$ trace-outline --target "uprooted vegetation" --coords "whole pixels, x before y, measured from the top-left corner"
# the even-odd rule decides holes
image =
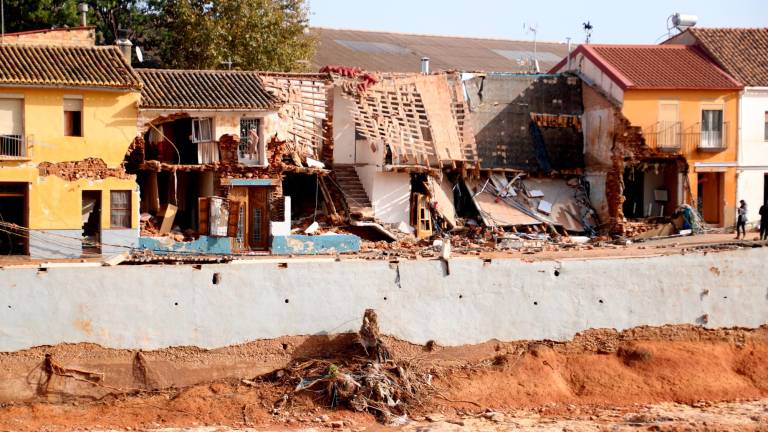
[[[365,313],[356,343],[348,347],[335,361],[316,359],[295,362],[288,367],[270,375],[273,380],[291,390],[287,392],[276,403],[272,414],[279,414],[282,409],[304,394],[316,394],[323,405],[333,408],[344,408],[372,414],[386,424],[403,424],[408,420],[410,408],[418,406],[423,408],[423,400],[433,394],[432,375],[424,370],[417,362],[394,358],[379,334],[377,315],[373,309],[367,309]]]

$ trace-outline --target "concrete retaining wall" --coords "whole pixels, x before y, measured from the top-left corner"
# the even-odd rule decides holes
[[[641,258],[525,262],[514,259],[456,259],[447,264],[437,259],[399,262],[319,259],[265,260],[198,266],[152,266],[16,268],[0,268],[0,351],[12,351],[40,345],[68,342],[93,342],[109,348],[149,349],[189,345],[210,348],[285,335],[330,334],[357,330],[365,307],[378,310],[383,332],[418,344],[433,340],[443,345],[457,345],[492,340],[547,339],[564,340],[585,329],[606,327],[620,330],[640,325],[699,324],[709,327],[756,327],[768,321],[768,247],[717,253]]]

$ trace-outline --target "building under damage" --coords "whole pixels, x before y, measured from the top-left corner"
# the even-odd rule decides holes
[[[667,123],[642,126],[631,120],[643,106],[638,94],[663,100],[677,90],[652,93],[674,79],[662,73],[647,78],[609,47],[580,47],[549,74],[451,71],[429,73],[426,58],[423,73],[375,73],[344,66],[327,66],[317,73],[132,69],[114,47],[56,48],[75,59],[109,54],[110,79],[56,84],[59,89],[43,88],[34,92],[59,95],[69,135],[58,142],[33,133],[34,117],[17,117],[13,110],[19,98],[30,113],[36,100],[30,91],[9,90],[2,95],[9,118],[3,137],[3,207],[4,229],[12,236],[32,228],[65,228],[54,234],[79,244],[65,249],[55,242],[9,243],[4,250],[44,257],[80,256],[83,252],[110,253],[140,249],[163,254],[305,254],[358,251],[363,239],[392,241],[404,235],[414,240],[465,234],[508,245],[527,239],[540,240],[604,234],[633,235],[637,229],[627,218],[669,223],[649,235],[671,234],[691,227],[696,207],[708,222],[726,221],[730,210],[713,205],[711,195],[723,197],[730,191],[722,182],[729,174],[718,163],[696,162],[697,176],[690,174],[688,157],[728,158],[735,149],[721,112],[738,85],[689,48],[649,49],[661,61],[670,61],[664,50],[676,49],[705,75],[688,90],[712,96],[699,131],[686,135],[670,133]],[[59,212],[36,213],[35,182],[13,177],[13,166],[36,169],[43,175],[78,179],[83,190],[78,206],[78,223],[64,223]],[[108,94],[129,105],[118,113],[102,99],[86,98],[82,91],[116,85],[121,89]],[[33,65],[39,52],[54,48],[22,48],[23,44],[7,52]],[[109,199],[94,191],[113,178],[131,184],[111,191]],[[53,149],[67,149],[77,141],[71,134],[100,143],[51,156]],[[72,185],[47,185],[52,202]],[[604,78],[600,72],[624,67],[626,75]],[[62,156],[76,154],[91,165]],[[692,203],[684,217],[680,219],[682,205]],[[26,146],[12,147],[18,135]],[[63,74],[75,74],[62,62]],[[673,104],[661,105],[665,116]],[[80,123],[70,121],[80,110]],[[39,69],[43,81],[50,70]]]

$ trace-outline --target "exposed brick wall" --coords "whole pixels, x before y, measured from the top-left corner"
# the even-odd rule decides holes
[[[95,46],[95,27],[78,27],[74,28],[41,30],[8,34],[4,35],[4,44],[10,44],[40,45],[65,46],[73,46],[88,47]]]

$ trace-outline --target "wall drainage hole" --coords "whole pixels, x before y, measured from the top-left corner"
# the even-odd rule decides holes
[[[538,305],[538,302],[536,301],[533,302],[534,305]]]
[[[604,302],[601,298],[599,301],[600,304],[603,304]]]
[[[463,295],[461,293],[459,296],[459,299],[463,299]]]
[[[284,303],[288,304],[289,303],[289,299],[286,298],[284,301]]]
[[[560,274],[559,270],[554,270],[554,276],[556,276],[556,277],[560,275]]]
[[[174,306],[178,306],[180,304],[178,302],[174,302]]]
[[[282,348],[283,350],[287,350],[289,346],[287,343],[282,343]]]
[[[384,297],[383,300],[386,301],[387,299],[387,297]]]
[[[217,272],[218,273],[214,273],[212,279],[212,283],[215,285],[219,284],[221,280],[221,274]]]
[[[12,306],[10,305],[6,306],[9,308],[7,309],[12,309]]]
[[[287,269],[288,267],[288,263],[284,262],[280,263],[278,263],[278,268],[283,269]]]

